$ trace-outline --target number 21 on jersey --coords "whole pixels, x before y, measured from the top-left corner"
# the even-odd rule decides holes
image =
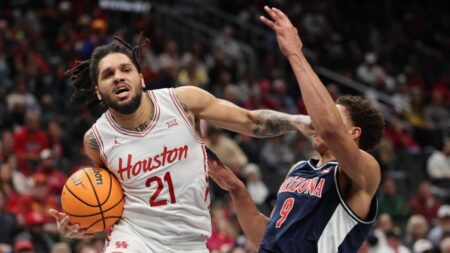
[[[152,195],[149,200],[149,203],[151,207],[158,206],[167,205],[169,200],[158,198],[162,190],[167,186],[169,190],[170,199],[170,203],[176,203],[176,199],[172,180],[170,173],[171,172],[166,172],[164,176],[162,178],[158,176],[154,176],[147,179],[146,183],[146,187],[150,187],[156,183],[157,188]]]
[[[285,221],[287,217],[293,208],[295,199],[292,197],[290,197],[285,200],[279,212],[279,213],[281,217],[277,220],[276,224],[276,228],[280,228],[281,226]]]

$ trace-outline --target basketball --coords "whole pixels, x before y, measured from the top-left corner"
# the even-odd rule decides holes
[[[70,224],[79,224],[81,229],[86,229],[87,232],[94,233],[103,231],[110,227],[118,221],[122,215],[124,204],[124,195],[120,184],[117,180],[108,170],[100,168],[85,168],[79,170],[70,176],[63,187],[61,198],[61,203],[63,210],[70,218],[69,220]]]

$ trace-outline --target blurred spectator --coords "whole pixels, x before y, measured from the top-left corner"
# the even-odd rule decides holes
[[[424,239],[419,239],[421,240],[416,241],[413,246],[413,253],[432,253],[433,251],[433,245],[428,240]]]
[[[212,216],[212,232],[211,236],[207,241],[207,246],[210,251],[219,250],[220,253],[224,246],[228,248],[234,246],[235,242],[235,238],[234,237],[235,233],[232,229],[231,225],[228,223],[226,215],[222,208],[217,208],[212,210],[211,214]]]
[[[14,245],[14,253],[38,253],[38,252],[34,250],[34,247],[32,242],[28,239],[18,239]]]
[[[406,230],[405,243],[408,247],[413,248],[413,246],[418,240],[425,239],[428,231],[429,225],[425,218],[421,215],[412,215],[409,219],[406,226]]]
[[[385,249],[387,246],[387,241],[386,234],[387,232],[392,230],[393,226],[391,216],[387,213],[383,213],[379,215],[373,234],[376,239],[377,243],[376,242],[375,252],[382,252],[382,249]]]
[[[261,149],[260,140],[247,135],[238,134],[236,137],[236,141],[239,146],[248,158],[248,161],[252,163],[258,163],[259,161],[259,154]]]
[[[68,177],[56,167],[56,160],[53,151],[49,149],[44,149],[40,155],[41,161],[36,171],[33,175],[33,178],[40,180],[39,178],[46,178],[46,184],[48,191],[48,193],[56,198],[61,192]]]
[[[250,97],[245,102],[244,106],[245,108],[250,110],[259,109],[269,109],[276,110],[277,105],[270,94],[271,86],[270,81],[266,80],[261,80],[258,86],[253,86]]]
[[[413,88],[411,91],[411,95],[410,106],[405,112],[405,116],[408,121],[411,125],[413,130],[413,136],[416,141],[423,147],[429,145],[435,145],[435,141],[436,137],[435,127],[433,123],[427,120],[425,116],[425,105],[424,96],[422,90],[418,88]]]
[[[213,59],[208,58],[210,57],[207,53],[202,45],[202,44],[197,41],[194,41],[190,44],[191,46],[190,50],[186,51],[183,55],[181,59],[181,66],[185,67],[186,66],[187,66],[192,59],[196,59],[198,68],[203,71],[207,71],[207,63],[211,63],[209,62]]]
[[[380,195],[379,199],[380,203],[379,210],[383,213],[389,213],[392,218],[397,222],[404,222],[408,219],[409,215],[409,207],[406,198],[401,194],[397,192],[397,185],[395,181],[392,177],[385,177],[381,187]]]
[[[15,88],[13,92],[8,95],[6,99],[9,111],[14,112],[20,113],[29,112],[40,113],[40,107],[38,102],[33,94],[29,93],[27,89],[26,78],[23,74],[16,77],[15,84]],[[24,117],[23,113],[21,116]]]
[[[60,122],[57,120],[51,119],[53,120],[48,121],[47,126],[47,131],[49,142],[49,146],[58,165],[63,165],[63,161],[71,158],[71,151],[70,142],[65,134]]]
[[[207,145],[219,158],[222,162],[237,174],[246,163],[247,165],[248,159],[245,154],[236,143],[234,140],[227,136],[219,129],[214,127],[210,127],[207,131]]]
[[[7,130],[5,130],[1,132],[0,148],[1,146],[0,153],[0,163],[5,162],[9,156],[14,154],[14,137],[11,131]]]
[[[71,253],[71,250],[69,246],[64,242],[59,242],[61,243],[56,243],[53,245],[51,250],[50,253]]]
[[[6,211],[6,204],[7,199],[6,196],[2,190],[0,190],[0,241],[0,245],[3,244],[12,244],[14,238],[19,231],[19,227],[17,223],[15,214],[10,212]]]
[[[273,99],[276,104],[276,106],[279,110],[280,111],[291,114],[297,114],[297,108],[295,100],[288,94],[287,95],[287,90],[285,82],[285,80],[281,79],[277,79],[273,81],[273,92],[274,90]]]
[[[450,237],[450,205],[443,205],[439,208],[438,213],[438,220],[436,224],[431,230],[428,235],[428,239],[432,242],[435,247],[439,246],[440,241],[446,237]]]
[[[365,60],[362,64],[357,67],[356,74],[357,78],[364,82],[373,86],[374,87],[376,86],[378,82],[382,82],[386,78],[386,74],[382,67],[381,66],[377,64],[377,58],[376,54],[372,53],[367,53],[364,60]]]
[[[203,88],[208,84],[209,80],[209,79],[205,70],[198,65],[198,61],[197,58],[192,57],[189,61],[185,67],[180,70],[177,80],[179,85],[184,86],[188,85],[195,86]]]
[[[11,245],[3,243],[0,243],[0,253],[12,253],[13,251],[13,247],[12,249]]]
[[[17,241],[24,240],[22,239],[27,239],[31,242],[34,247],[35,253],[47,253],[51,251],[52,246],[55,242],[49,234],[44,231],[44,225],[46,221],[45,216],[41,212],[37,211],[33,211],[26,214],[25,218],[26,226],[26,230],[20,233],[17,237]]]
[[[426,181],[420,184],[418,190],[417,195],[411,199],[409,203],[411,212],[413,214],[421,214],[426,218],[429,223],[433,224],[437,216],[437,212],[441,204],[439,200],[435,197],[433,195],[431,191],[431,184]]]
[[[20,198],[21,194],[18,190],[16,185],[21,185],[22,188],[27,188],[27,183],[26,178],[20,173],[14,171],[12,167],[9,163],[7,163],[0,165],[0,190],[5,196],[5,210],[9,212],[16,213],[20,210]],[[14,155],[9,158],[13,159]]]
[[[441,253],[450,253],[450,237],[446,237],[448,238],[443,239],[441,243],[440,244],[440,249]]]
[[[219,73],[218,74],[218,78],[216,83],[212,83],[210,89],[212,94],[218,98],[224,99],[226,90],[229,86],[235,86],[232,82],[232,74],[229,72],[224,70]]]
[[[289,165],[293,162],[294,158],[291,150],[283,143],[283,139],[278,136],[269,139],[269,141],[264,144],[261,151],[260,158],[260,162],[264,167],[273,172],[280,173],[278,174],[286,175]]]
[[[434,150],[430,157],[428,158],[427,163],[427,171],[429,176],[433,183],[439,185],[437,186],[442,186],[448,189],[450,188],[450,139],[447,139],[444,144],[439,148]]]
[[[375,253],[411,253],[411,251],[402,243],[401,238],[399,232],[394,230],[389,230],[391,231],[386,232],[386,238],[387,244],[384,248],[380,248],[375,251]]]
[[[424,110],[425,118],[428,122],[432,123],[441,133],[446,130],[450,129],[450,114],[448,108],[449,104],[445,104],[445,100],[443,92],[434,91],[431,95],[431,103],[426,106]]]
[[[171,40],[166,43],[165,51],[161,54],[160,55],[158,60],[160,66],[162,70],[171,73],[175,73],[179,70],[180,64],[180,59],[178,49],[178,45],[175,41]]]
[[[41,130],[40,125],[40,118],[39,114],[30,112],[26,114],[26,119],[25,126],[17,131],[14,135],[14,140],[15,148],[14,148],[18,158],[18,165],[19,171],[23,172],[26,175],[30,175],[34,170],[36,166],[40,159],[40,152],[45,149],[49,147],[48,138],[45,132]]]
[[[222,31],[222,34],[215,38],[214,43],[213,41],[214,48],[216,48],[222,50],[226,55],[230,57],[230,60],[234,61],[239,63],[242,62],[242,51],[241,47],[238,42],[234,39],[234,29],[230,26],[225,26]],[[230,64],[229,62],[227,65]]]
[[[405,127],[405,123],[398,118],[394,116],[388,124],[385,129],[385,133],[384,134],[387,139],[391,141],[393,145],[396,150],[403,150],[407,151],[411,153],[416,153],[420,150],[418,145],[409,133]]]
[[[239,106],[243,106],[243,104],[239,97],[238,90],[238,88],[233,84],[228,84],[224,89],[224,95],[223,99],[228,101]]]
[[[228,73],[230,78],[229,78],[231,82],[235,82],[236,78],[236,73],[237,71],[235,62],[220,48],[218,48],[213,51],[211,66],[209,66],[209,69],[208,74],[212,89],[213,87],[217,85],[220,81],[223,72],[224,72]]]
[[[250,195],[252,199],[255,204],[259,205],[263,204],[266,200],[268,196],[269,192],[267,187],[264,183],[261,178],[261,174],[259,166],[255,164],[251,163],[246,165],[245,166],[242,171],[242,173],[244,176],[246,180],[246,186]]]
[[[26,194],[21,196],[19,200],[19,211],[22,216],[25,217],[31,213],[39,213],[43,218],[45,223],[54,223],[54,218],[48,214],[48,210],[51,208],[56,209],[60,209],[57,198],[53,195],[48,194],[49,188],[47,183],[48,179],[44,174],[37,174],[33,176],[33,185],[32,190],[30,195]],[[32,218],[34,217],[30,216]]]

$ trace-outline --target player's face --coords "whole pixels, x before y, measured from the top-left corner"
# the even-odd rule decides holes
[[[97,97],[101,100],[111,109],[123,114],[131,114],[135,112],[139,106],[142,96],[144,85],[142,74],[139,73],[129,57],[121,53],[111,53],[101,59],[98,65],[98,84],[96,87]]]

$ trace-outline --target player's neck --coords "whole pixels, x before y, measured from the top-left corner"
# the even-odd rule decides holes
[[[326,152],[326,153],[320,155],[320,159],[317,164],[317,165],[315,166],[320,167],[329,162],[333,160],[337,160],[336,159],[330,152]]]
[[[121,127],[128,130],[141,131],[145,130],[150,123],[153,117],[154,107],[153,103],[149,97],[149,96],[144,93],[139,106],[135,112],[131,114],[122,114],[117,112],[113,110],[110,110],[112,116],[115,122]]]

